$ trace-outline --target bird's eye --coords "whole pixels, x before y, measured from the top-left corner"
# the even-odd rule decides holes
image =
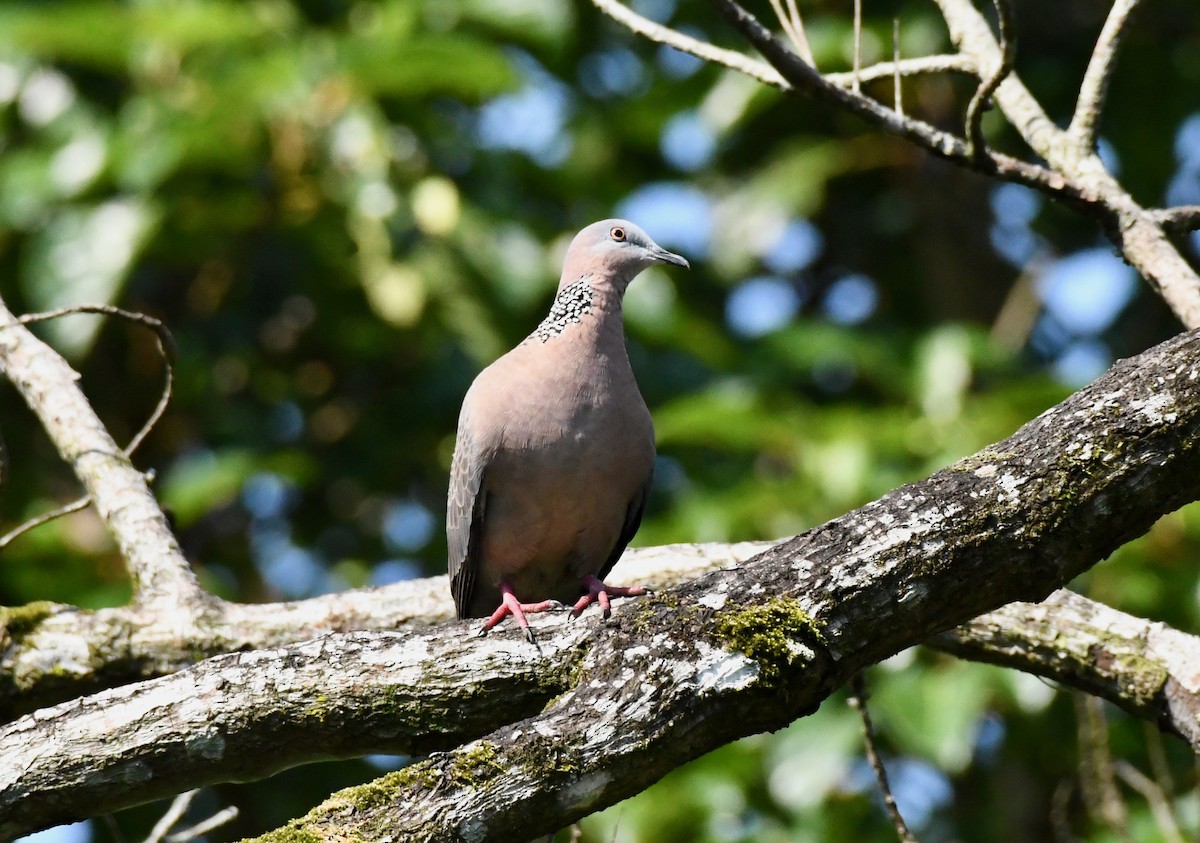
[[[625,241],[627,236],[625,230],[621,227],[613,227],[610,231],[610,237],[616,241]]]

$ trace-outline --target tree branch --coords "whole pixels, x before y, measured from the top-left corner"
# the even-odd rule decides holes
[[[1077,189],[1059,174],[1038,165],[997,153],[985,159],[970,158],[963,140],[928,123],[897,112],[863,94],[857,94],[847,86],[832,83],[804,62],[755,18],[734,0],[710,0],[730,22],[779,72],[795,91],[805,93],[839,106],[857,115],[876,127],[908,140],[936,155],[1005,180],[1020,183],[1062,198],[1083,202],[1090,201],[1091,197]],[[976,67],[983,67],[969,56],[966,60]]]
[[[653,21],[635,12],[617,0],[592,0],[593,4],[602,12],[634,33],[641,35],[654,42],[666,45],[714,64],[720,65],[747,75],[773,87],[787,90],[788,84],[771,66],[744,54],[718,47]]]
[[[375,835],[401,827],[412,840],[530,835],[553,830],[643,789],[668,771],[731,739],[782,726],[805,713],[865,665],[1023,593],[1039,596],[1151,524],[1159,514],[1200,494],[1200,479],[1191,476],[1200,460],[1182,444],[1200,434],[1199,339],[1191,333],[1134,360],[1119,363],[1109,374],[993,447],[766,552],[740,568],[716,572],[664,595],[625,604],[580,662],[578,683],[537,716],[500,729],[478,742],[432,758],[364,787],[341,792],[265,841],[302,833],[320,839]]]
[[[615,0],[593,0],[598,8],[635,32],[747,74],[785,90],[807,93],[855,114],[878,128],[908,140],[936,155],[1003,180],[1024,184],[1066,202],[1097,218],[1111,241],[1152,286],[1187,328],[1200,328],[1200,277],[1169,239],[1164,225],[1174,231],[1196,227],[1189,215],[1180,214],[1177,221],[1139,206],[1106,169],[1089,140],[1092,130],[1072,132],[1059,129],[1013,71],[1004,72],[1011,63],[1011,50],[1002,50],[985,21],[969,0],[936,0],[960,55],[953,58],[956,66],[998,81],[992,99],[1032,150],[1046,162],[1047,167],[993,152],[984,157],[972,154],[978,146],[853,91],[855,80],[865,80],[868,72],[823,76],[758,22],[756,18],[734,0],[710,0],[740,34],[763,55],[781,78],[777,79],[763,65],[737,53],[714,47],[638,16]],[[1079,97],[1099,109],[1111,64],[1101,48],[1099,58],[1094,56]],[[1097,46],[1109,45],[1114,54],[1122,28],[1120,11],[1115,7]],[[967,118],[968,135],[977,124],[978,105]],[[885,64],[876,65],[878,72],[896,69]],[[1119,0],[1118,6],[1132,5],[1137,0]],[[914,58],[901,63],[915,70]],[[976,93],[988,93],[985,84]]]
[[[1013,603],[972,620],[927,642],[932,646],[961,657],[1010,667],[1051,679],[1113,702],[1128,712],[1184,737],[1200,755],[1200,637],[1184,633],[1163,624],[1134,617],[1061,589],[1039,604]]]
[[[136,602],[160,606],[171,611],[195,611],[204,601],[204,596],[142,474],[131,463],[126,453],[115,443],[77,385],[78,376],[60,356],[29,331],[0,300],[0,372],[11,381],[38,418],[62,458],[72,467],[119,547],[133,581]]]
[[[584,638],[598,634],[595,625],[575,624],[541,643],[541,653],[516,636],[496,636],[476,642],[465,622],[430,630],[334,634],[287,647],[221,656],[166,677],[113,689],[25,716],[0,730],[0,839],[12,839],[40,827],[80,819],[216,782],[262,777],[299,763],[378,752],[422,754],[476,738],[501,723],[535,714],[555,695],[566,690]]]
[[[167,624],[140,605],[86,611],[73,606],[43,602],[7,609],[0,607],[0,723],[9,722],[18,715],[121,684],[167,675],[191,666],[202,659],[228,653],[284,646],[324,633],[374,629],[386,630],[420,628],[453,620],[455,615],[445,575],[373,588],[349,590],[298,601],[267,604],[237,604],[214,600],[193,622],[182,627]],[[739,563],[773,545],[772,541],[731,544],[683,545],[628,549],[614,570],[613,578],[640,582],[657,589],[676,585],[702,572]]]
[[[1140,0],[1115,0],[1099,36],[1083,78],[1074,113],[1067,133],[1080,148],[1090,150],[1094,148],[1096,128],[1102,111],[1118,50],[1131,16],[1139,5]]]
[[[785,91],[791,90],[792,86],[770,65],[745,54],[719,47],[648,19],[616,0],[592,0],[593,4],[602,12],[634,33],[640,35],[650,41],[668,46],[701,59],[744,74],[772,87]],[[864,83],[892,77],[897,74],[904,77],[950,73],[965,75],[975,75],[974,64],[962,55],[934,55],[895,62],[882,62],[860,69],[859,80]],[[849,89],[852,85],[853,73],[824,73],[824,78],[832,84]]]
[[[1153,213],[1137,204],[1105,167],[1094,149],[1081,147],[1077,139],[1055,125],[1014,72],[1009,74],[997,89],[993,99],[1032,150],[1045,160],[1055,175],[1073,188],[1059,193],[1059,198],[1079,197],[1078,207],[1099,219],[1108,237],[1134,268],[1140,272],[1188,329],[1200,327],[1200,277],[1174,246]],[[971,57],[981,69],[995,68],[1002,62],[1001,50],[980,12],[967,0],[936,0],[949,28],[952,42],[963,53]]]
[[[1012,70],[1016,52],[1016,41],[1012,7],[1010,0],[994,0],[998,24],[1001,61],[981,82],[969,103],[965,117],[967,152],[968,157],[975,159],[988,154],[981,127],[982,115],[993,94]]]
[[[1154,209],[1149,212],[1155,222],[1169,232],[1176,234],[1181,234],[1200,229],[1200,205],[1187,205],[1163,209]]]
[[[320,838],[402,826],[414,841],[486,833],[489,837],[550,831],[644,788],[669,770],[731,739],[784,725],[809,710],[865,666],[1012,600],[1039,598],[1147,528],[1162,514],[1200,496],[1200,334],[1185,334],[1128,361],[992,447],[730,569],[715,571],[675,589],[620,604],[608,625],[594,614],[572,624],[556,616],[539,620],[540,653],[510,630],[476,641],[465,622],[423,631],[343,633],[277,650],[218,657],[171,676],[109,691],[29,715],[0,730],[0,837],[227,777],[245,778],[318,757],[391,749],[430,751],[494,729],[489,736],[332,799],[293,825]],[[1168,681],[1164,693],[1195,696]]]
[[[108,305],[80,305],[47,312],[24,315],[17,320],[22,324],[27,325],[71,315],[88,313],[114,316],[148,328],[155,333],[158,349],[163,360],[165,373],[163,390],[154,410],[138,432],[122,450],[123,455],[131,456],[164,414],[172,396],[174,380],[173,363],[175,355],[174,341],[165,325],[159,320],[144,314],[130,312]],[[70,503],[29,519],[0,536],[0,551],[21,535],[60,517],[86,508],[91,502],[91,497],[86,495]]]

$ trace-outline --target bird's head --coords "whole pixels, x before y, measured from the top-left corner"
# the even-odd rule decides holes
[[[592,224],[582,229],[571,242],[567,252],[560,286],[572,283],[584,275],[591,275],[598,280],[606,280],[622,290],[641,271],[654,264],[672,264],[686,268],[690,266],[686,259],[659,246],[638,225],[622,219],[607,219]]]

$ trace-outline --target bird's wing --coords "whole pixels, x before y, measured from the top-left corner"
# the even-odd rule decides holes
[[[627,508],[625,519],[620,535],[609,556],[597,576],[601,581],[605,578],[617,562],[636,533],[642,520],[652,484],[653,474],[652,469],[648,474],[643,485],[633,497]]]
[[[470,421],[465,408],[459,424],[449,483],[446,526],[448,545],[448,571],[457,617],[464,618],[471,600],[480,563],[479,555],[484,517],[485,495],[483,491],[483,481],[487,460],[471,433]]]

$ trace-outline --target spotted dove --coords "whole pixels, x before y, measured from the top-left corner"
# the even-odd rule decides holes
[[[448,570],[458,617],[487,617],[481,636],[510,614],[533,642],[526,614],[573,604],[572,618],[596,601],[608,617],[611,597],[645,595],[646,588],[608,586],[603,581],[639,527],[650,488],[655,449],[652,419],[639,391],[626,352],[621,300],[630,281],[648,266],[665,263],[688,267],[687,260],[658,246],[638,225],[612,218],[586,226],[571,241],[551,312],[523,342],[485,369],[468,389],[460,413],[447,504]]]

